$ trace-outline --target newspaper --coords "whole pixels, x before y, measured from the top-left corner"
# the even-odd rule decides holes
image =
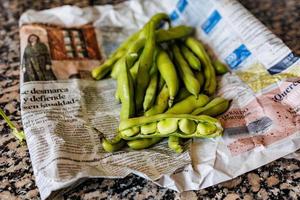
[[[300,148],[299,115],[300,59],[292,53],[290,49],[235,0],[167,0],[163,1],[155,0],[150,1],[136,0],[121,3],[113,6],[109,5],[80,8],[72,6],[65,6],[42,11],[29,10],[20,17],[21,59],[21,106],[22,120],[36,181],[42,199],[59,198],[62,192],[83,180],[96,177],[117,178],[133,173],[152,181],[159,185],[178,191],[197,190],[231,179],[293,152]],[[119,122],[120,105],[114,100],[116,84],[112,78],[94,82],[90,75],[91,69],[103,62],[108,55],[127,37],[140,28],[156,12],[169,12],[173,25],[184,24],[196,27],[196,35],[206,46],[212,56],[226,62],[231,71],[218,80],[219,84],[218,94],[233,100],[230,109],[219,118],[225,129],[223,137],[211,139],[196,139],[186,144],[184,153],[177,154],[168,149],[166,140],[151,148],[139,151],[133,151],[127,148],[115,153],[105,153],[101,146],[101,137],[113,137]]]

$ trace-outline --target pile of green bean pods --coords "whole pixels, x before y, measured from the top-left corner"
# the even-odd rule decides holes
[[[109,76],[117,80],[117,87],[115,95],[116,100],[121,102],[120,123],[116,136],[112,140],[102,139],[102,145],[105,151],[110,152],[118,151],[125,146],[135,150],[145,149],[167,138],[169,147],[179,154],[184,150],[182,146],[183,141],[192,138],[210,138],[222,135],[223,129],[218,119],[214,118],[227,110],[229,106],[229,100],[221,97],[212,98],[217,88],[216,75],[224,74],[229,71],[226,66],[218,60],[212,62],[202,43],[192,36],[195,30],[191,27],[182,25],[171,28],[171,23],[168,15],[164,13],[157,13],[142,28],[127,39],[114,51],[102,65],[93,69],[91,74],[94,79],[99,80]],[[163,22],[168,24],[163,26]],[[167,29],[161,28],[167,26]]]

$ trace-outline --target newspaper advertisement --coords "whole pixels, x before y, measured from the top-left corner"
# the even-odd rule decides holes
[[[29,10],[20,17],[21,61],[21,104],[22,120],[36,181],[42,199],[58,198],[64,190],[85,179],[98,177],[111,178],[120,178],[132,173],[153,181],[157,184],[177,191],[198,190],[233,178],[294,152],[300,148],[299,115],[300,59],[278,38],[273,34],[238,2],[234,0],[181,0],[151,1],[133,0],[114,5],[109,5],[80,8],[72,6],[66,6],[40,11]],[[101,138],[106,137],[111,138],[115,135],[119,122],[120,105],[114,98],[116,83],[112,78],[94,82],[90,74],[93,67],[99,66],[118,45],[131,34],[142,27],[145,22],[158,11],[168,13],[174,25],[185,24],[196,28],[196,37],[204,43],[212,56],[221,60],[229,66],[230,72],[218,79],[218,94],[232,100],[229,110],[219,117],[225,130],[222,137],[210,139],[195,139],[185,145],[185,152],[178,154],[168,149],[167,140],[146,150],[134,151],[127,148],[115,153],[106,153],[101,146]]]

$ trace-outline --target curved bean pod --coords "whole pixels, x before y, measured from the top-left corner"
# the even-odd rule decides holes
[[[195,109],[199,107],[201,107],[205,105],[209,102],[209,97],[203,94],[200,94],[197,99],[194,95],[191,95],[181,101],[177,103],[172,107],[167,110],[166,113],[181,114],[185,114],[190,113]]]
[[[190,48],[198,57],[202,62],[203,64],[205,80],[206,80],[204,87],[204,91],[209,95],[215,94],[214,93],[215,91],[217,86],[216,81],[216,77],[214,68],[208,55],[205,50],[204,46],[197,40],[195,38],[189,37],[188,37],[185,42],[186,46]]]
[[[185,45],[181,45],[181,47],[180,45],[181,51],[184,57],[188,63],[190,67],[194,69],[195,70],[196,70],[200,71],[201,69],[201,64],[199,60],[194,54],[194,53],[189,50]]]
[[[198,81],[195,77],[192,71],[187,63],[181,54],[179,48],[175,45],[174,44],[172,48],[174,55],[180,73],[179,74],[181,77],[185,86],[190,93],[196,96],[198,96],[198,95],[200,91],[200,85]]]
[[[159,50],[158,52],[157,59],[157,66],[159,71],[161,75],[165,81],[168,88],[169,94],[169,100],[168,104],[170,108],[171,107],[173,103],[175,97],[179,89],[179,82],[176,71],[175,67],[169,57],[167,53],[163,50]]]
[[[151,75],[149,84],[146,90],[145,96],[143,104],[143,108],[145,112],[146,111],[154,104],[156,95],[156,92],[158,84],[158,75],[157,71]]]
[[[215,69],[217,75],[222,75],[228,72],[229,71],[226,65],[221,62],[218,60],[217,60],[213,62],[213,65]]]
[[[122,43],[120,45],[103,64],[98,67],[94,68],[91,73],[92,77],[97,80],[99,80],[106,76],[112,69],[116,61],[124,55],[125,55],[127,49],[133,41],[135,41],[139,36],[141,31],[137,31],[129,37]]]
[[[193,115],[197,115],[202,114],[212,116],[216,116],[221,114],[225,112],[229,107],[230,101],[221,97],[216,97],[216,98],[212,100],[207,104],[203,107],[200,107],[196,109],[192,112]]]
[[[146,88],[150,80],[149,71],[152,65],[154,55],[155,47],[155,36],[154,31],[155,25],[154,23],[150,21],[145,28],[147,32],[147,39],[145,45],[145,47],[141,55],[138,71],[138,75],[136,81],[136,85],[139,87],[136,87],[136,107],[139,111],[142,107]]]
[[[134,112],[135,112],[134,97],[133,81],[130,73],[128,68],[127,67],[125,62],[125,58],[120,60],[123,62],[121,63],[125,66],[120,68],[121,70],[121,75],[118,76],[118,94],[122,104],[121,108],[120,117],[122,119],[127,119],[133,116]]]
[[[157,97],[156,100],[155,104],[146,112],[145,111],[145,116],[149,116],[162,113],[167,109],[168,105],[169,93],[168,89],[166,85],[164,85]]]

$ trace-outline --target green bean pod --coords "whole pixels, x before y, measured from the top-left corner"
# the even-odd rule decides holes
[[[171,26],[171,22],[169,17],[168,14],[164,13],[158,13],[154,15],[153,15],[149,21],[148,23],[153,23],[154,27],[153,27],[154,29],[158,28],[161,24],[160,25],[161,21],[166,21],[169,25],[170,26]]]
[[[206,138],[220,136],[222,133],[223,129],[220,122],[216,119],[205,115],[201,115],[197,116],[188,114],[172,114],[166,113],[164,114],[159,114],[151,116],[145,116],[127,119],[128,120],[121,120],[119,127],[119,131],[122,132],[133,127],[140,127],[147,124],[153,123],[157,123],[157,131],[153,134],[147,135],[149,134],[136,134],[133,136],[126,137],[126,136],[121,134],[122,139],[129,140],[144,138],[165,137],[174,136],[182,138],[193,138],[191,137]],[[186,126],[190,126],[191,122],[197,127],[194,133],[185,132],[190,129],[187,127],[183,128],[183,132],[179,127]],[[189,122],[185,122],[182,126],[179,126],[181,119],[190,120]]]
[[[203,64],[205,80],[204,91],[209,95],[215,94],[214,93],[215,91],[217,86],[215,70],[208,55],[205,50],[204,46],[198,41],[194,38],[190,37],[188,37],[185,42],[186,46],[190,48],[198,57],[202,62]]]
[[[181,101],[177,103],[171,108],[170,108],[165,112],[167,113],[180,114],[188,114],[198,107],[203,106],[208,103],[209,99],[206,95],[200,94],[197,99],[195,96],[191,95]],[[195,123],[190,120],[185,119],[181,119],[178,124],[181,131],[182,132],[186,134],[191,134],[195,131],[196,127]],[[178,153],[180,149],[183,151],[183,149],[180,145],[180,141],[181,139],[173,135],[171,140],[169,137],[169,147],[173,149],[174,151]],[[170,145],[170,141],[173,141],[171,144],[173,145],[171,147]],[[177,141],[178,142],[175,146],[174,141]]]
[[[118,53],[120,51],[126,50],[131,44],[134,41],[138,38],[140,37],[141,31],[142,30],[140,30],[136,32],[130,36],[123,42],[120,45],[114,52],[114,53],[111,54],[114,55]]]
[[[222,75],[228,72],[229,71],[226,65],[219,61],[220,60],[215,60],[213,63],[213,65],[215,69],[217,75]]]
[[[133,43],[128,49],[126,55],[126,59],[127,67],[128,65],[130,69],[131,68],[136,60],[139,58],[141,51],[145,44],[145,40],[146,39],[142,38],[138,40]]]
[[[174,103],[175,103],[179,102],[186,98],[190,96],[191,94],[185,87],[181,87],[183,88],[180,88],[178,93],[176,97],[175,96],[175,100]]]
[[[142,31],[139,36],[140,37],[137,37],[135,41],[132,41],[132,44],[128,44],[126,53],[124,49],[121,55],[117,54],[115,59],[114,57],[113,63],[115,63],[121,56],[125,56],[126,58],[127,65],[130,69],[133,65],[133,64],[137,59],[140,56],[141,50],[144,47],[146,40],[144,36],[145,35]],[[191,27],[180,25],[182,26],[172,27],[167,30],[162,29],[156,30],[155,35],[157,42],[164,42],[172,40],[181,38],[186,37],[192,33],[194,29]],[[119,65],[115,65],[114,67],[110,62],[108,63],[110,67],[108,70],[109,72],[113,66],[113,68],[110,76],[116,79],[119,72]],[[97,73],[97,70],[100,70],[100,69],[98,69],[94,72]],[[103,70],[106,68],[102,68],[101,70]]]
[[[116,102],[121,103],[121,99],[119,93],[120,93],[119,89],[120,91],[120,87],[117,83],[115,94],[115,98]]]
[[[135,112],[134,97],[133,81],[130,73],[128,67],[127,69],[125,58],[124,58],[119,61],[125,66],[120,68],[121,69],[121,73],[118,77],[118,94],[122,104],[121,109],[120,115],[120,119],[125,119],[129,118],[133,116]]]
[[[196,109],[192,112],[193,115],[197,115],[202,114],[212,116],[216,116],[221,114],[225,112],[229,107],[230,101],[221,97],[216,97],[204,106]]]
[[[159,73],[159,78],[158,87],[158,91],[161,91],[162,89],[165,85],[165,81],[161,75]]]
[[[111,153],[119,150],[125,146],[126,145],[126,141],[125,140],[121,140],[117,143],[110,143],[107,139],[103,139],[102,141],[102,145],[103,149],[107,152],[111,152]]]
[[[127,141],[127,145],[132,149],[135,150],[139,150],[151,147],[152,146],[155,144],[159,143],[162,139],[163,141],[163,137],[154,137],[156,138],[151,138],[139,139]]]
[[[150,69],[152,65],[155,49],[156,43],[155,30],[160,24],[161,21],[166,21],[170,24],[170,19],[168,15],[164,13],[159,13],[150,18],[152,19],[144,26],[143,31],[146,40],[144,49],[143,50],[141,55],[140,62],[138,70],[138,74],[137,78],[136,83],[139,87],[136,87],[136,105],[137,111],[141,109],[143,105],[144,95],[150,79],[149,72]]]
[[[147,41],[146,39],[145,47],[141,55],[138,71],[138,75],[136,81],[136,86],[137,84],[136,91],[136,105],[137,111],[141,109],[143,105],[144,95],[150,79],[149,71],[152,65],[153,61],[154,54],[155,48],[155,39],[154,28],[155,24],[154,23],[150,21],[145,28],[145,29],[147,33]]]
[[[199,82],[200,86],[201,89],[203,87],[205,82],[205,78],[203,74],[203,72],[199,71],[198,70],[195,74],[195,76]]]
[[[198,81],[195,77],[192,71],[187,63],[181,54],[179,48],[175,45],[174,44],[172,48],[174,55],[175,59],[178,66],[179,72],[179,74],[181,77],[185,86],[190,93],[196,96],[198,96],[198,95],[200,91],[200,85]]]
[[[103,64],[98,67],[94,68],[91,72],[92,77],[97,80],[99,80],[105,77],[112,69],[115,63],[125,54],[125,50],[120,50],[122,51],[119,51],[114,55],[108,58]]]
[[[138,59],[130,70],[131,76],[133,80],[134,85],[136,82],[136,78],[138,71],[139,64],[139,60]]]
[[[126,50],[130,45],[130,44],[138,38],[140,34],[140,31],[137,31],[129,37],[122,43],[120,45],[110,56],[103,64],[98,67],[94,68],[91,73],[92,77],[97,80],[99,80],[106,76],[112,69],[117,60],[124,56],[126,52]]]
[[[163,50],[159,50],[157,57],[157,66],[159,71],[161,75],[165,81],[168,88],[169,94],[169,100],[168,104],[170,108],[171,107],[173,103],[175,97],[179,89],[179,82],[176,71],[175,67],[169,57],[167,53]]]
[[[191,27],[182,25],[178,25],[180,26],[172,27],[166,30],[164,29],[160,29],[156,31],[156,34],[157,42],[164,42],[168,41],[173,40],[184,38],[190,35],[194,32],[194,29]]]
[[[177,103],[172,107],[167,110],[166,113],[181,114],[186,114],[190,113],[197,108],[206,105],[209,101],[209,97],[203,94],[200,94],[197,98],[193,95],[191,95],[181,101]]]
[[[159,93],[156,99],[156,101],[154,105],[146,112],[145,111],[145,116],[149,116],[162,113],[166,110],[168,106],[169,92],[167,87],[166,84],[165,84]]]
[[[168,144],[169,148],[173,150],[177,153],[182,153],[183,151],[183,149],[181,145],[180,146],[181,138],[174,136],[169,136],[168,140]]]
[[[167,30],[162,29],[156,30],[155,35],[157,42],[164,42],[181,38],[189,36],[195,30],[191,27],[182,25],[181,26],[173,27]],[[126,56],[126,61],[128,66],[132,66],[132,63],[138,58],[140,50],[144,47],[146,40],[145,38],[140,36],[136,41],[133,41],[132,45],[129,46]]]
[[[184,57],[188,63],[190,67],[194,69],[195,70],[196,70],[200,71],[201,69],[201,64],[199,60],[194,54],[194,53],[189,50],[185,45],[181,45],[181,51]]]
[[[151,75],[149,84],[146,91],[144,100],[143,105],[144,111],[146,111],[154,104],[156,97],[156,92],[158,85],[158,72],[156,71]]]

